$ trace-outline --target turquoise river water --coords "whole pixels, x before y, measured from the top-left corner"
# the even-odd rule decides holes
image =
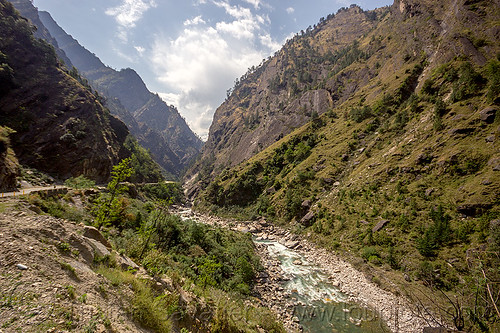
[[[301,254],[288,248],[277,242],[265,240],[255,242],[267,245],[270,255],[278,259],[287,279],[283,286],[288,293],[295,299],[297,304],[294,308],[294,314],[299,320],[305,332],[314,333],[330,333],[335,332],[356,333],[379,332],[390,332],[377,315],[369,309],[353,303],[348,302],[348,297],[330,282],[327,275],[317,266],[309,261]]]

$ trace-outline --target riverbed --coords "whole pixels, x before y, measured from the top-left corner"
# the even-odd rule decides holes
[[[403,297],[395,295],[382,289],[370,281],[350,264],[338,256],[314,245],[287,230],[272,225],[262,219],[258,221],[235,221],[194,213],[188,209],[175,211],[184,219],[191,219],[202,223],[252,234],[257,250],[263,262],[264,270],[258,278],[255,291],[262,304],[274,311],[290,332],[304,331],[317,333],[326,332],[389,332],[407,333],[422,332],[426,322],[416,315],[412,305]]]
[[[276,241],[266,240],[256,240],[255,243],[265,245],[271,258],[277,259],[280,263],[280,267],[283,272],[284,280],[282,284],[286,295],[292,300],[293,317],[304,332],[315,333],[327,333],[336,332],[355,333],[378,332],[389,331],[375,311],[348,301],[349,297],[343,293],[330,281],[327,273],[313,262],[308,261],[304,255],[290,249]]]

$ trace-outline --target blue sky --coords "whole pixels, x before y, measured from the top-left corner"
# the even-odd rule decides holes
[[[195,132],[205,140],[216,108],[223,102],[227,89],[232,87],[235,79],[245,73],[250,66],[256,65],[279,49],[286,39],[303,29],[318,22],[319,18],[335,12],[341,7],[347,7],[352,2],[345,0],[109,0],[34,0],[34,5],[49,12],[62,28],[89,50],[94,53],[107,65],[118,70],[129,67],[137,71],[151,91],[156,92],[169,104],[175,105]],[[362,0],[355,3],[366,10],[393,4],[388,0]]]

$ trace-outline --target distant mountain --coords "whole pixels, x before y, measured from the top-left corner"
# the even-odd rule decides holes
[[[33,27],[25,18],[21,17],[11,4],[4,0],[0,1],[0,125],[14,129],[12,134],[10,130],[2,129],[2,154],[7,153],[7,160],[12,166],[17,158],[23,164],[40,170],[62,179],[83,174],[101,183],[108,179],[112,166],[122,158],[130,156],[130,151],[123,147],[129,132],[125,124],[111,115],[96,99],[95,95],[75,78],[69,75],[66,68],[61,65],[53,48],[44,41],[33,37]],[[5,139],[8,133],[11,140]]]
[[[47,12],[39,12],[40,18],[43,24],[57,41],[60,48],[64,50],[75,67],[89,80],[91,85],[109,101],[106,105],[112,113],[116,115],[128,125],[132,132],[138,139],[140,144],[149,149],[156,161],[172,174],[177,175],[198,155],[203,143],[190,129],[175,107],[169,106],[160,99],[158,95],[151,93],[137,73],[129,68],[117,71],[106,66],[93,54],[80,45],[77,41],[67,34],[57,24]]]

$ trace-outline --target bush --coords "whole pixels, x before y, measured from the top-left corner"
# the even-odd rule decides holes
[[[362,255],[361,253],[362,258],[368,261],[374,260],[375,258],[379,258],[379,254],[376,248],[374,247],[364,247],[362,250]]]
[[[492,60],[486,64],[485,70],[488,81],[488,86],[487,97],[488,101],[493,103],[498,101],[500,93],[500,61],[496,60]]]
[[[372,116],[372,111],[370,107],[365,105],[366,106],[361,107],[351,108],[349,115],[352,120],[358,123],[359,123],[368,118]]]
[[[417,242],[417,248],[421,254],[425,257],[432,257],[436,256],[436,252],[443,246],[447,244],[452,238],[452,231],[449,221],[450,223],[451,218],[448,214],[444,213],[442,206],[440,205],[437,210],[431,209],[429,216],[433,220],[433,225],[426,229],[423,236]]]
[[[77,189],[82,189],[91,188],[95,187],[95,182],[87,178],[83,175],[81,175],[77,177],[72,177],[66,180],[64,184],[65,186]]]
[[[476,72],[474,68],[470,62],[465,62],[460,66],[459,71],[459,78],[454,82],[453,87],[453,91],[450,99],[454,102],[460,101],[469,97],[475,95],[479,92],[482,87],[484,83],[484,79],[480,73]]]

